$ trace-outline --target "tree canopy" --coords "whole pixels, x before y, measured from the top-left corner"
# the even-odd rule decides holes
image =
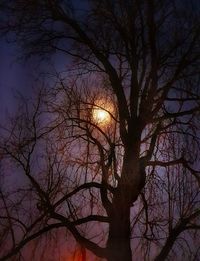
[[[164,260],[170,258],[196,260],[199,251],[198,236],[200,225],[199,218],[200,214],[199,133],[200,93],[199,84],[200,48],[199,9],[194,10],[184,3],[170,0],[159,1],[155,0],[114,1],[108,0],[75,1],[33,0],[2,1],[1,8],[3,12],[0,30],[9,40],[19,42],[26,57],[38,55],[46,59],[57,53],[66,54],[66,66],[62,72],[57,72],[52,79],[51,88],[43,86],[35,89],[35,94],[28,100],[21,98],[19,110],[1,129],[0,152],[2,169],[0,174],[6,178],[1,185],[0,195],[1,205],[0,226],[1,260],[7,260],[14,256],[18,258],[26,257],[25,250],[31,247],[31,242],[41,242],[36,258],[45,256],[41,249],[46,246],[45,236],[49,241],[54,235],[59,241],[70,242],[68,232],[81,247],[82,259],[86,258],[84,250],[89,250],[96,256],[110,261],[135,260]],[[16,177],[20,177],[14,189],[13,183]],[[11,181],[5,176],[11,171]]]

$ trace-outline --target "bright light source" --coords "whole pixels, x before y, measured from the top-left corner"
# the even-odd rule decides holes
[[[94,108],[93,111],[93,118],[95,122],[95,123],[100,124],[106,124],[110,122],[111,118],[110,114],[106,111],[102,109],[98,108]]]

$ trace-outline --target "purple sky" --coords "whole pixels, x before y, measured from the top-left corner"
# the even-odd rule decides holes
[[[0,58],[1,56],[0,63],[0,104],[1,120],[6,111],[12,112],[16,106],[16,102],[14,96],[18,91],[25,94],[29,92],[36,76],[36,72],[34,64],[30,61],[25,62],[17,60],[18,58],[18,50],[17,46],[13,44],[9,44],[5,41],[1,39],[0,44]]]
[[[38,79],[42,80],[46,73],[52,73],[56,69],[57,72],[62,71],[65,67],[69,60],[62,54],[57,54],[52,57],[48,62],[46,61],[42,62],[36,57],[26,60],[18,58],[23,56],[23,51],[16,44],[12,43],[8,43],[4,40],[0,38],[0,120],[2,120],[7,112],[13,112],[16,108],[17,103],[15,97],[17,92],[19,92],[26,96],[30,96],[32,87],[38,84]]]

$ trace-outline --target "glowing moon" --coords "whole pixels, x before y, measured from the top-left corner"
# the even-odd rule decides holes
[[[104,110],[100,108],[94,108],[93,111],[92,115],[94,122],[98,124],[105,125],[109,123],[111,119],[111,117],[108,111]]]
[[[101,127],[105,128],[110,127],[113,123],[114,107],[112,101],[107,98],[99,98],[95,100],[93,105],[92,108],[91,114],[92,120],[94,124],[99,125],[99,127]]]

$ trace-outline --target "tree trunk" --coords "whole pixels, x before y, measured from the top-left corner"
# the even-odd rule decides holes
[[[123,195],[117,196],[114,200],[113,209],[110,218],[111,220],[109,230],[109,234],[107,244],[108,255],[107,260],[110,261],[131,261],[132,259],[132,255],[130,243],[130,204],[128,204],[127,200],[125,197],[124,192]]]
[[[130,241],[131,236],[130,221],[130,209],[132,205],[137,199],[140,192],[140,184],[142,178],[139,171],[139,143],[134,143],[127,147],[125,152],[124,159],[121,176],[121,180],[119,182],[118,187],[113,196],[112,209],[109,215],[110,219],[110,223],[108,241],[107,240],[108,261],[132,261],[132,255]]]

